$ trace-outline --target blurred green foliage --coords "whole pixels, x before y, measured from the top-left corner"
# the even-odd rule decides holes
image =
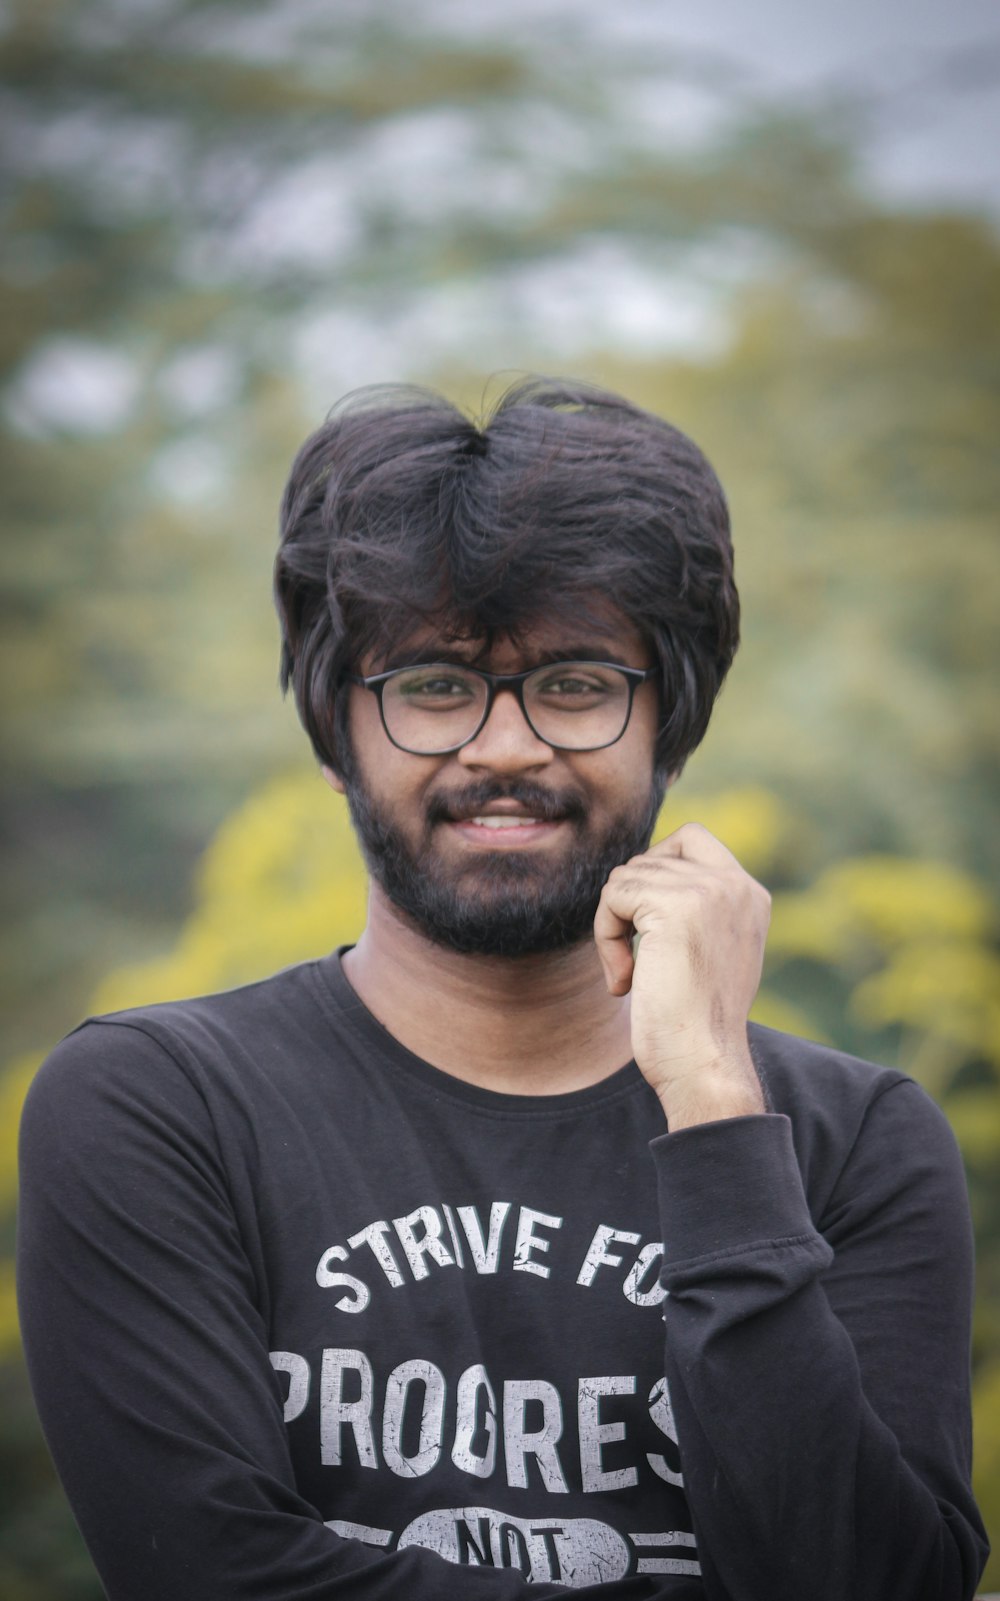
[[[277,495],[300,437],[349,383],[397,375],[439,382],[476,410],[489,367],[559,367],[613,385],[681,425],[708,450],[731,496],[746,617],[743,647],[708,740],[668,802],[663,827],[696,815],[776,891],[769,960],[759,1017],[910,1070],[944,1103],[967,1160],[981,1265],[976,1328],[977,1483],[988,1522],[1000,1532],[1000,971],[996,901],[1000,732],[996,711],[1000,382],[1000,248],[992,225],[970,214],[896,211],[864,190],[851,119],[828,107],[793,116],[757,105],[708,67],[637,50],[597,56],[583,35],[456,33],[401,6],[308,7],[154,0],[14,0],[0,25],[0,120],[6,124],[7,250],[0,269],[3,345],[0,694],[5,744],[3,885],[12,913],[0,947],[7,1069],[0,1083],[0,1191],[7,1265],[0,1272],[4,1436],[0,1442],[0,1593],[14,1601],[90,1601],[100,1593],[47,1466],[18,1359],[10,1273],[16,1112],[40,1054],[85,1011],[232,984],[353,937],[363,917],[363,883],[343,811],[302,762],[303,737],[276,695],[276,635],[268,592]],[[642,305],[617,307],[628,316],[563,328],[555,312],[581,274],[622,271],[621,301],[640,294],[628,264],[641,265],[664,307],[695,289],[706,318],[702,343],[687,356],[645,337]],[[693,81],[732,104],[731,116],[697,146],[653,135],[633,111],[652,81],[662,95]]]

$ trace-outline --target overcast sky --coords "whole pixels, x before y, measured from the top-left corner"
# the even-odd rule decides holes
[[[684,53],[704,54],[706,66],[727,67],[735,96],[815,99],[837,91],[860,91],[876,107],[871,146],[871,176],[881,187],[910,200],[973,202],[1000,211],[1000,0],[716,0],[424,0],[404,24],[429,31],[443,24],[450,31],[472,35],[494,34],[529,50],[544,41],[546,22],[552,27],[548,42],[583,35],[617,49],[629,42],[650,59],[675,45]],[[691,100],[692,120],[705,110]]]
[[[841,86],[869,91],[881,108],[876,115],[871,152],[871,174],[881,184],[913,198],[962,198],[1000,209],[1000,8],[999,0],[840,0],[834,5],[805,0],[662,0],[654,7],[641,6],[648,22],[655,14],[664,33],[682,45],[716,51],[746,65],[761,88],[805,96]]]

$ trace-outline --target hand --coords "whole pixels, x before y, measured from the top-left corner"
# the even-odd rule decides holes
[[[632,1048],[638,1067],[659,1095],[671,1130],[703,1122],[766,1111],[763,1092],[751,1058],[747,1037],[747,1019],[760,979],[771,898],[718,840],[698,824],[688,823],[638,857],[612,870],[595,917],[595,941],[611,994],[631,994]]]

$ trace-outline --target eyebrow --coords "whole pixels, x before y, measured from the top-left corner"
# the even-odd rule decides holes
[[[618,660],[621,650],[614,649],[610,636],[593,636],[585,643],[561,645],[528,654],[525,658],[525,671],[559,662],[576,661],[605,661],[615,665],[626,666],[625,662]],[[479,659],[456,647],[432,643],[394,652],[379,670],[385,672],[408,666],[417,666],[438,663],[471,667],[479,666]]]

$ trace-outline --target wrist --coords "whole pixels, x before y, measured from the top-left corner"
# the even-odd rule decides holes
[[[682,1099],[660,1097],[670,1133],[703,1124],[750,1116],[766,1115],[767,1108],[762,1095],[742,1097],[713,1097],[700,1095],[696,1098]]]
[[[762,1087],[748,1049],[734,1056],[714,1059],[654,1084],[671,1132],[704,1123],[765,1114],[768,1109]]]

